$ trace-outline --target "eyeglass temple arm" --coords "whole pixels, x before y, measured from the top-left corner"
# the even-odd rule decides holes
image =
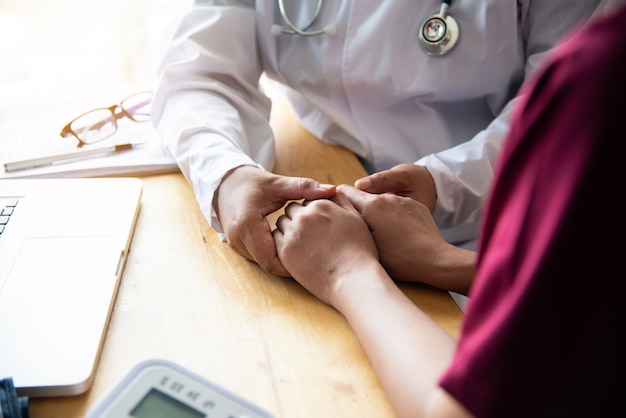
[[[71,128],[71,123],[73,122],[70,122],[70,123],[63,127],[63,128],[60,133],[60,136],[64,138],[70,136],[74,136],[74,134]]]

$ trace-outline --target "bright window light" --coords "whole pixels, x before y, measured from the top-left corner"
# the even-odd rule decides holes
[[[77,97],[106,91],[124,86],[152,87],[156,79],[159,60],[169,42],[178,21],[191,6],[193,0],[112,0],[101,2],[87,0],[56,0],[51,2],[40,0],[0,0],[0,104],[9,104],[14,98],[43,95],[64,95]]]

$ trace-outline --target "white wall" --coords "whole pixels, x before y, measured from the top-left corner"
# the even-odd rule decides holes
[[[180,17],[192,5],[192,0],[24,0],[0,0],[0,104],[9,104],[14,98],[35,95],[58,95],[70,97],[123,89],[125,85],[149,87],[154,83],[159,60]]]

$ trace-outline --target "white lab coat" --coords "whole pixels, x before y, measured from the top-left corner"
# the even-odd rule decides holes
[[[386,169],[400,163],[413,162],[427,166],[434,179],[438,194],[434,217],[443,229],[465,224],[463,232],[447,236],[452,242],[473,238],[483,201],[488,193],[498,152],[506,133],[512,100],[525,77],[533,71],[546,51],[565,33],[589,17],[597,8],[612,2],[597,0],[455,0],[448,11],[458,21],[461,37],[454,49],[444,56],[428,56],[419,45],[416,36],[423,20],[439,10],[439,0],[398,1],[326,0],[313,28],[336,24],[337,34],[306,37],[295,35],[271,35],[272,24],[284,25],[276,0],[250,0],[216,1],[197,1],[181,22],[169,51],[164,57],[153,104],[153,118],[159,134],[193,187],[202,211],[215,229],[222,231],[212,206],[214,193],[225,173],[239,165],[255,165],[271,171],[274,161],[273,135],[268,123],[271,104],[258,85],[262,74],[287,86],[294,110],[305,128],[324,141],[345,146],[361,158],[369,172]],[[285,1],[290,19],[302,27],[311,17],[317,0]]]

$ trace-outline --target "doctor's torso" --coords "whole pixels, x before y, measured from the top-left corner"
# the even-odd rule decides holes
[[[525,62],[519,3],[512,0],[454,0],[448,12],[458,22],[460,34],[458,42],[451,51],[441,56],[429,56],[418,43],[418,33],[424,20],[439,11],[440,2],[435,0],[371,2],[369,1],[324,1],[319,15],[310,29],[334,25],[337,33],[309,37],[288,34],[272,35],[271,25],[285,25],[276,1],[257,2],[256,28],[262,63],[268,76],[285,84],[301,94],[293,103],[305,126],[324,139],[347,146],[364,158],[373,160],[377,170],[399,163],[414,161],[428,154],[446,149],[470,139],[489,124],[516,92],[523,78]],[[306,26],[315,12],[316,0],[284,3],[287,16],[298,27]]]
[[[433,215],[442,228],[476,221],[491,182],[494,164],[508,130],[511,102],[525,78],[540,65],[549,49],[596,10],[617,0],[453,0],[447,12],[457,21],[460,35],[455,47],[443,56],[428,55],[417,40],[423,21],[440,10],[440,0],[324,0],[309,30],[318,30],[332,24],[335,33],[310,36],[283,34],[288,19],[301,29],[314,17],[319,0],[196,0],[192,9],[185,15],[163,60],[159,84],[152,107],[155,126],[195,188],[207,217],[212,219],[212,196],[226,172],[238,166],[256,164],[270,170],[274,162],[273,134],[269,121],[271,104],[258,83],[263,74],[287,87],[287,94],[302,125],[321,140],[342,145],[359,156],[368,171],[384,170],[400,163],[417,162],[427,167],[437,188],[437,202]]]

